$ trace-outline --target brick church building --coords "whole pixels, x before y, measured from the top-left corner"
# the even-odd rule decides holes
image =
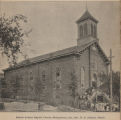
[[[75,82],[77,83],[76,92],[80,95],[82,95],[88,88],[93,87],[94,83],[96,83],[98,87],[99,85],[100,87],[101,83],[98,76],[101,72],[102,73],[108,74],[108,69],[109,61],[107,57],[101,48],[99,44],[99,40],[97,36],[97,25],[98,21],[92,16],[88,10],[86,10],[84,14],[76,21],[78,30],[78,33],[77,46],[75,46],[65,49],[50,53],[33,58],[25,60],[17,64],[16,66],[8,68],[4,71],[5,80],[7,84],[6,92],[7,92],[10,98],[14,98],[22,100],[29,100],[44,101],[45,103],[58,105],[61,104],[68,105],[72,105],[74,99],[72,95],[72,91],[69,86]]]

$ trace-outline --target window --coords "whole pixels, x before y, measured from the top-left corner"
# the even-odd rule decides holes
[[[95,61],[95,67],[94,65],[96,72],[98,68],[98,66],[97,61]]]
[[[53,86],[54,89],[56,89],[56,81],[54,81]]]
[[[85,78],[85,72],[84,67],[81,67],[81,87],[84,87],[85,83],[85,80],[84,82]]]
[[[46,90],[46,86],[44,84],[42,87],[43,90]]]
[[[87,33],[87,23],[85,23],[84,26],[84,34],[86,37]]]
[[[94,24],[94,34],[95,38],[97,33],[96,32],[96,26]]]
[[[41,85],[42,83],[42,89],[44,93],[44,89],[45,91],[47,89],[46,82],[46,74],[44,70],[42,72],[42,81]]]
[[[92,83],[92,87],[95,88],[97,87],[97,76],[95,72],[93,75]]]
[[[60,72],[59,69],[56,73],[56,77],[59,77],[60,76]]]
[[[84,27],[80,26],[80,37],[84,36],[83,35],[83,28]]]
[[[30,86],[30,91],[31,93],[34,89],[34,87],[32,86]]]
[[[60,96],[58,95],[56,95],[56,99],[60,99]]]
[[[20,87],[20,83],[19,76],[17,74],[15,81],[15,86],[16,88]]]
[[[98,86],[102,85],[104,83],[105,79],[105,73],[102,71],[98,74],[99,78],[99,82]]]
[[[93,75],[94,80],[97,81],[97,76],[95,72]]]
[[[93,25],[91,23],[91,34],[93,37]]]
[[[61,72],[60,68],[56,68],[56,81],[61,81]]]
[[[33,74],[31,70],[30,75],[30,80],[33,80]]]
[[[54,82],[54,89],[60,89],[61,87],[61,71],[59,67],[57,67],[56,70],[56,78]]]
[[[61,86],[60,82],[57,82],[56,85],[56,89],[60,89],[61,87]]]
[[[45,80],[46,75],[45,77],[45,71],[43,71],[42,74],[42,81],[46,81]]]

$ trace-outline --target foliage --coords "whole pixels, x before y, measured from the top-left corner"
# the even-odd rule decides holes
[[[92,95],[92,91],[93,87],[90,87],[87,89],[86,90],[87,95],[91,95],[90,96]]]
[[[112,88],[113,92],[112,90],[113,94],[114,99],[116,97],[120,98],[120,72],[114,72],[113,70],[112,75]],[[104,83],[100,86],[101,90],[102,90],[108,94],[110,94],[110,75],[103,74],[99,77],[103,78],[101,79],[103,82]]]
[[[102,91],[109,95],[110,93],[110,76],[105,74],[106,73],[102,73],[100,74],[99,75],[99,79],[102,84],[102,85],[98,87],[102,90],[104,90]]]
[[[112,79],[113,79],[112,84],[113,86],[112,85],[113,92],[113,96],[116,97],[120,98],[120,72],[113,72],[112,75]]]
[[[16,64],[17,58],[18,58],[17,55],[19,53],[21,53],[20,47],[21,47],[22,44],[23,46],[23,37],[25,33],[24,32],[22,28],[22,23],[26,23],[27,22],[27,18],[25,16],[21,15],[16,15],[11,17],[7,17],[4,15],[0,17],[0,48],[2,52],[3,55],[4,53],[7,57],[10,65],[12,65]]]
[[[110,76],[104,73],[100,73],[99,76],[101,82],[103,83],[109,81],[110,77]]]

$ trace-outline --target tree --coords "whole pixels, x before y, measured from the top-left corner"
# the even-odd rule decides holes
[[[114,72],[113,70],[112,75],[112,87],[113,97],[115,100],[115,101],[119,102],[120,96],[120,72]],[[110,95],[110,75],[102,74],[100,74],[100,79],[102,83],[103,81],[103,83],[100,87],[101,90],[104,90],[102,91]]]
[[[109,95],[110,95],[110,75],[108,75],[104,73],[100,73],[99,75],[99,79],[102,84],[98,87],[103,91],[103,92]]]
[[[112,84],[113,94],[113,98],[116,100],[114,101],[120,102],[120,72],[114,72],[113,70],[112,77]]]
[[[19,52],[20,53],[22,54],[21,49],[20,49],[23,44],[24,40],[23,42],[23,37],[25,34],[25,33],[22,28],[22,24],[25,23],[27,23],[27,18],[25,16],[21,15],[16,15],[11,17],[7,17],[4,15],[0,17],[0,48],[2,52],[2,54],[5,54],[7,56],[9,64],[11,65],[15,65],[18,58],[17,56]]]

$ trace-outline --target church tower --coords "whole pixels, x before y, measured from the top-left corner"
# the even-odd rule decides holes
[[[98,41],[97,36],[97,25],[98,21],[90,14],[88,10],[86,10],[84,14],[76,21],[78,29],[78,34],[77,45],[80,46],[81,46],[88,43],[96,40],[97,41]]]

